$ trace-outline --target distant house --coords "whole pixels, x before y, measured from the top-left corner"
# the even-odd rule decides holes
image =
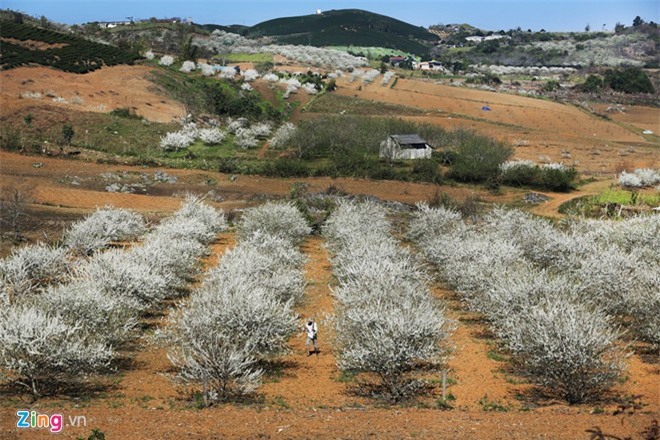
[[[398,160],[427,159],[431,157],[433,149],[429,146],[427,142],[418,135],[414,134],[406,135],[390,135],[385,141],[381,142],[379,155],[381,159]]]
[[[393,56],[389,58],[389,61],[392,66],[397,67],[403,62],[405,61],[405,58],[402,56]]]
[[[416,68],[420,70],[438,70],[442,71],[446,69],[442,66],[442,63],[435,61],[430,61],[428,62],[424,62],[418,63]]]

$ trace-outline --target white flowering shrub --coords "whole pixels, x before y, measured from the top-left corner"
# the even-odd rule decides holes
[[[367,84],[371,84],[376,78],[380,73],[378,70],[374,69],[369,69],[371,70],[366,71],[362,77],[364,83]]]
[[[184,61],[180,69],[181,72],[188,73],[195,70],[196,69],[196,65],[194,61]]]
[[[302,214],[294,204],[290,203],[277,203],[269,202],[260,206],[246,210],[238,224],[238,236],[244,239],[249,238],[252,234],[260,232],[282,237],[296,244],[300,243],[311,233],[311,229]]]
[[[618,184],[623,187],[630,188],[636,188],[651,187],[660,183],[660,172],[650,169],[636,169],[632,174],[624,171],[618,176]]]
[[[292,305],[301,298],[305,285],[302,269],[305,259],[297,248],[286,238],[260,230],[254,231],[248,236],[240,235],[238,244],[226,254],[197,291],[192,294],[191,301],[170,315],[170,323],[164,335],[170,347],[168,356],[179,372],[178,377],[185,382],[201,384],[206,399],[224,401],[253,392],[259,386],[262,372],[257,363],[287,351],[287,341],[296,329],[297,316],[293,313]]]
[[[252,91],[253,89],[251,85],[248,83],[246,82],[241,85],[241,90],[248,91]]]
[[[32,305],[19,305],[0,309],[0,367],[11,374],[3,380],[12,380],[16,383],[25,387],[36,397],[47,391],[47,386],[63,381],[78,380],[85,377],[85,374],[98,372],[107,367],[113,355],[113,350],[109,345],[88,339],[86,334],[80,331],[82,325],[78,322],[73,324],[54,313],[44,311]]]
[[[244,288],[267,289],[270,296],[283,303],[290,302],[297,303],[301,299],[304,292],[305,284],[304,276],[301,268],[306,260],[297,248],[290,241],[285,238],[267,233],[255,232],[233,249],[227,252],[218,266],[210,272],[205,282],[204,288],[217,289],[240,289]]]
[[[247,69],[241,72],[243,77],[246,82],[250,82],[255,80],[259,78],[260,76],[257,70],[253,69]]]
[[[279,76],[273,73],[268,73],[262,76],[263,80],[270,82],[278,82],[279,80]]]
[[[239,148],[245,150],[256,147],[260,143],[254,132],[248,128],[238,128],[236,132],[234,139],[234,144]]]
[[[194,144],[195,139],[190,133],[186,133],[182,131],[176,132],[169,132],[161,138],[160,143],[160,148],[166,151],[176,151],[188,148],[193,142]]]
[[[232,79],[237,75],[236,70],[232,67],[220,70],[219,76],[223,79]]]
[[[388,85],[391,80],[395,75],[395,73],[391,71],[388,71],[384,73],[383,78],[381,82],[382,85],[384,86]]]
[[[598,395],[612,386],[624,368],[625,355],[616,343],[620,333],[610,325],[610,317],[589,305],[572,303],[560,298],[548,298],[536,305],[531,307],[523,313],[514,313],[509,315],[509,322],[505,325],[508,345],[524,368],[534,381],[550,390],[571,404],[579,403]]]
[[[199,139],[206,145],[217,145],[222,143],[226,137],[226,133],[218,128],[210,128],[206,129],[201,129],[198,131]]]
[[[314,95],[318,93],[318,91],[316,87],[313,83],[309,83],[309,82],[302,85],[303,91],[304,89],[306,93],[310,95]]]
[[[250,128],[255,137],[263,139],[270,135],[272,131],[272,124],[269,122],[261,122],[259,123],[253,124]]]
[[[214,67],[211,65],[204,63],[198,63],[198,68],[203,76],[208,77],[213,76],[215,72]]]
[[[147,262],[131,258],[121,250],[112,250],[97,254],[76,268],[76,276],[88,282],[94,284],[105,293],[123,298],[128,301],[133,300],[143,309],[148,309],[174,294],[174,275],[161,273]]]
[[[171,278],[171,287],[176,289],[182,288],[199,273],[198,261],[206,252],[205,246],[195,239],[187,237],[183,234],[175,235],[167,232],[154,231],[154,233],[147,235],[142,245],[131,248],[130,257],[139,264],[148,264],[157,273]]]
[[[11,303],[18,299],[27,295],[37,293],[46,286],[64,281],[69,270],[69,261],[66,254],[66,248],[48,246],[42,243],[26,246],[14,250],[8,257],[0,261],[0,302]]]
[[[169,66],[173,65],[174,61],[174,59],[172,56],[168,55],[165,55],[160,59],[159,64],[163,66]]]
[[[67,284],[49,288],[44,294],[34,301],[39,308],[54,314],[58,314],[62,320],[72,325],[77,325],[81,333],[87,335],[88,340],[92,340],[112,346],[117,347],[134,338],[137,334],[140,305],[133,298],[112,294],[104,290],[102,285],[98,285],[94,280],[80,279]]]
[[[64,233],[63,245],[79,255],[88,255],[107,246],[113,242],[128,240],[136,238],[145,232],[146,226],[142,217],[137,213],[129,210],[108,207],[98,210],[81,221],[75,223]]]
[[[227,119],[227,131],[232,134],[236,134],[240,128],[246,128],[249,124],[248,120],[244,118],[233,119],[231,117]]]
[[[145,54],[145,58],[148,60],[153,60],[155,57],[155,55],[153,51],[152,50],[148,50]]]
[[[462,220],[461,214],[453,209],[444,207],[432,208],[425,204],[417,203],[417,209],[414,213],[409,225],[407,237],[412,241],[418,242],[422,240],[431,239],[436,236],[446,234],[450,232],[460,224]]]
[[[285,147],[287,142],[289,141],[296,131],[296,127],[293,123],[285,122],[275,132],[269,143],[270,148],[275,149],[280,149]]]
[[[188,239],[193,239],[203,244],[207,244],[213,241],[218,233],[227,228],[226,220],[223,212],[217,210],[204,202],[203,198],[189,194],[183,203],[181,208],[172,216],[161,222],[155,230],[159,234],[169,237]]]

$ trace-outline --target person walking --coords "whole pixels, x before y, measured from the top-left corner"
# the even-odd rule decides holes
[[[307,336],[305,347],[308,348],[308,356],[319,353],[317,345],[317,339],[318,327],[316,322],[310,317],[302,330],[306,332]]]

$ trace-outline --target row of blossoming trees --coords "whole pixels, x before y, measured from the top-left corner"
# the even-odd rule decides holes
[[[305,285],[303,270],[305,258],[297,247],[311,230],[296,207],[290,204],[267,204],[247,210],[238,225],[238,244],[227,252],[215,269],[211,270],[202,285],[193,292],[189,302],[183,304],[171,315],[163,336],[170,347],[169,358],[179,371],[178,377],[184,382],[202,386],[204,402],[234,399],[252,393],[259,385],[266,366],[287,350],[287,341],[295,330],[297,317],[292,307],[301,300]]]
[[[26,387],[35,397],[55,390],[60,386],[83,380],[88,376],[112,371],[113,361],[122,356],[126,344],[140,336],[140,318],[161,308],[165,299],[180,295],[197,272],[199,260],[207,251],[207,246],[226,225],[224,215],[195,197],[188,197],[179,211],[153,228],[149,228],[139,214],[127,210],[107,208],[97,211],[69,228],[58,246],[39,244],[20,248],[0,263],[0,290],[2,305],[0,312],[0,368],[6,381]],[[139,244],[126,242],[140,238]]]
[[[543,220],[516,210],[495,209],[476,225],[464,221],[459,213],[448,209],[421,206],[410,225],[409,236],[438,269],[440,277],[461,295],[470,309],[482,313],[513,356],[513,360],[530,379],[548,393],[562,398],[571,403],[577,403],[599,395],[612,386],[625,368],[624,361],[628,354],[630,337],[646,342],[656,350],[660,342],[660,278],[657,269],[660,259],[660,216],[639,217],[619,222],[595,221],[571,221],[562,230]]]

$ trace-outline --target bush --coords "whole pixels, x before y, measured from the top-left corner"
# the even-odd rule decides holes
[[[163,66],[170,66],[174,63],[174,59],[172,56],[168,55],[165,55],[160,59],[159,64]]]
[[[201,129],[198,134],[200,139],[206,145],[216,145],[222,143],[226,136],[226,133],[217,128],[212,128],[208,129]]]
[[[561,164],[546,164],[539,166],[531,161],[525,160],[504,162],[500,167],[500,181],[505,184],[513,186],[527,186],[551,191],[566,192],[574,189],[574,182],[577,176],[577,172],[574,168],[565,166]]]
[[[580,403],[591,397],[599,395],[605,390],[611,387],[623,368],[624,353],[617,347],[616,339],[620,334],[609,326],[610,318],[605,314],[586,305],[569,303],[559,298],[545,300],[522,313],[511,315],[511,321],[507,323],[508,343],[518,360],[535,382],[549,389],[572,404]]]
[[[475,135],[470,138],[464,140],[456,149],[456,157],[450,171],[450,176],[458,181],[469,182],[482,182],[493,179],[496,179],[499,173],[499,166],[507,160],[513,154],[513,150],[510,146],[483,136]]]
[[[142,309],[147,309],[155,305],[172,294],[172,286],[176,284],[173,275],[161,273],[147,262],[133,259],[126,255],[124,251],[114,250],[96,255],[77,268],[77,275],[88,282],[93,284],[106,293],[127,301],[134,301],[139,304]]]
[[[64,246],[81,255],[88,255],[107,246],[113,242],[133,239],[145,232],[146,226],[142,217],[138,214],[129,210],[108,207],[98,210],[81,221],[73,224],[65,233],[63,239]]]
[[[53,314],[58,314],[62,320],[71,325],[77,325],[81,333],[91,340],[114,347],[118,347],[135,337],[139,322],[138,317],[139,305],[134,299],[106,293],[102,286],[98,285],[92,280],[78,280],[71,283],[52,288],[34,300],[38,307]]]
[[[646,74],[642,69],[635,67],[631,67],[623,70],[609,70],[605,72],[604,79],[604,83],[614,90],[629,94],[636,93],[655,93],[655,90],[650,80]]]
[[[299,244],[311,233],[311,229],[298,209],[291,203],[275,203],[269,202],[258,207],[246,210],[238,225],[238,234],[241,239],[245,239],[258,232],[279,236],[291,241],[292,243]]]
[[[81,323],[70,324],[56,314],[45,312],[36,307],[26,304],[0,309],[0,366],[12,375],[4,380],[10,380],[29,389],[35,398],[39,396],[49,385],[74,378],[80,380],[87,373],[95,373],[107,367],[113,354],[111,347],[102,343],[90,340],[80,331]]]
[[[13,250],[11,255],[0,262],[0,292],[2,302],[13,303],[14,301],[30,294],[34,294],[47,285],[62,282],[66,277],[70,266],[66,256],[66,249],[53,247],[40,243],[35,245],[26,246]]]

